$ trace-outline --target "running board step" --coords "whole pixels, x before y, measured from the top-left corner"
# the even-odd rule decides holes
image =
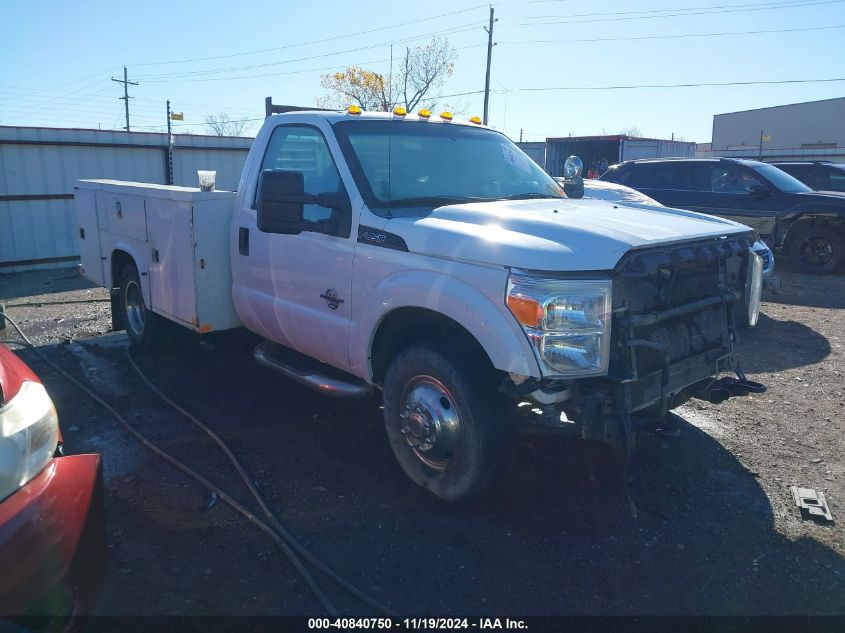
[[[303,385],[316,390],[327,396],[341,398],[363,398],[371,392],[371,386],[344,372],[285,347],[266,340],[254,349],[254,358],[258,363],[279,373]]]

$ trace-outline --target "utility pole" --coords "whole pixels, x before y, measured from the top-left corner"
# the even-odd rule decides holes
[[[522,143],[523,141],[523,130],[521,127],[520,131],[520,135],[519,142]]]
[[[129,99],[131,98],[128,94],[128,85],[138,86],[138,82],[132,82],[128,80],[127,68],[124,66],[124,77],[122,80],[113,78],[110,80],[124,84],[124,96],[118,98],[125,101],[125,116],[126,124],[125,128],[128,133],[130,131],[129,114]]]
[[[393,96],[392,92],[393,76],[393,44],[390,45],[390,66],[388,78],[389,84],[388,88],[389,94],[388,100],[389,100],[387,111],[391,111],[393,108]]]
[[[488,42],[487,55],[486,74],[483,113],[483,124],[487,125],[488,121],[488,114],[491,67],[492,49],[494,45],[493,40],[493,28],[495,20],[493,6],[490,7],[489,27],[485,27],[485,29],[488,33]]]
[[[166,185],[173,185],[173,163],[172,146],[171,119],[170,101],[168,99],[166,103],[168,144],[167,157],[167,178]]]

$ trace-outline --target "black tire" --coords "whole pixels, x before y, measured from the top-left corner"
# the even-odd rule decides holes
[[[830,226],[806,224],[797,226],[789,237],[789,256],[794,266],[801,272],[813,274],[829,274],[836,271],[841,265],[845,256],[845,240],[840,233]]]
[[[406,348],[395,357],[388,368],[384,385],[384,416],[388,439],[399,464],[411,480],[438,497],[448,501],[462,501],[481,495],[507,469],[516,439],[515,419],[506,415],[491,371],[471,361],[472,355],[462,354],[458,348],[446,351],[433,344],[422,344]],[[438,432],[421,432],[427,420]],[[423,412],[412,409],[410,403],[416,403]],[[432,438],[434,443],[428,448],[425,439]],[[402,418],[403,411],[408,411],[409,417]],[[458,421],[457,428],[453,423],[456,417]]]
[[[143,351],[148,351],[153,349],[163,342],[165,336],[166,324],[163,318],[149,310],[145,305],[138,272],[135,264],[127,264],[123,269],[121,274],[119,291],[120,307],[127,335],[133,348]]]

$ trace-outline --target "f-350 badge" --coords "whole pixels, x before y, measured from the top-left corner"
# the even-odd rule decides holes
[[[333,310],[337,310],[340,304],[344,303],[344,299],[340,298],[334,288],[328,288],[320,297],[325,300],[329,308]]]

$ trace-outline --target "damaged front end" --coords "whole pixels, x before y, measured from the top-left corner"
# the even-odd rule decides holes
[[[736,328],[740,319],[752,325],[756,322],[762,278],[762,264],[750,248],[754,237],[743,235],[628,252],[612,272],[612,308],[607,372],[601,376],[571,380],[553,378],[506,381],[505,390],[516,396],[525,396],[539,403],[542,414],[533,420],[547,426],[571,427],[577,425],[583,438],[600,440],[625,449],[632,449],[638,433],[657,430],[668,412],[693,397],[717,403],[737,395],[765,391],[765,386],[747,379],[739,367],[735,354]]]

